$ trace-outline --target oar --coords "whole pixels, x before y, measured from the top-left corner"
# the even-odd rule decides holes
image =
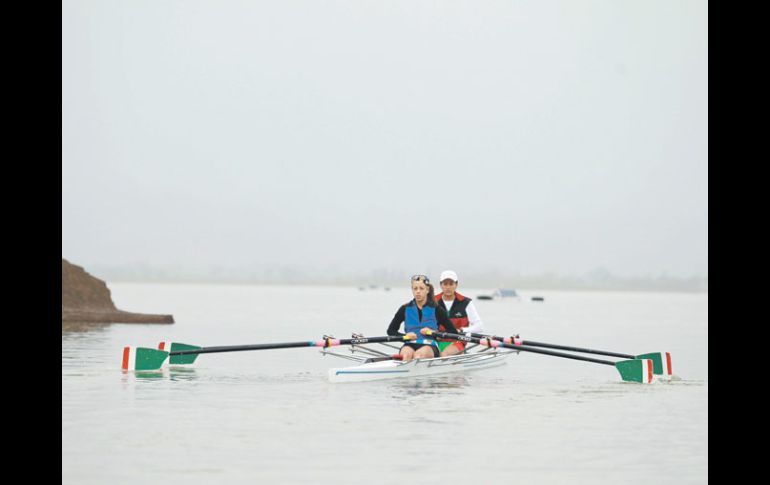
[[[442,332],[437,332],[427,331],[426,335],[434,335],[437,337],[475,343],[493,348],[500,347],[577,360],[613,366],[618,370],[623,381],[633,382],[650,383],[653,379],[653,362],[649,359],[639,359],[625,360],[616,362],[551,351],[527,346],[501,342],[491,337],[480,338],[466,335],[461,335]]]
[[[192,364],[199,354],[210,353],[278,349],[305,347],[322,347],[327,348],[332,346],[401,341],[413,340],[404,336],[382,336],[380,337],[365,337],[346,339],[325,338],[320,340],[246,345],[219,346],[205,347],[196,346],[174,342],[160,342],[158,349],[142,347],[124,347],[123,354],[122,369],[143,371],[160,369],[167,356],[171,365],[184,364]]]
[[[470,335],[477,338],[490,338],[514,345],[526,345],[532,347],[538,347],[601,355],[616,357],[627,359],[649,359],[653,361],[653,374],[670,378],[672,374],[671,357],[670,352],[655,352],[637,355],[633,355],[608,351],[546,343],[520,339],[518,336],[508,337],[491,336],[475,333],[471,333]]]

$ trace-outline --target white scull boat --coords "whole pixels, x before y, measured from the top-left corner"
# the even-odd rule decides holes
[[[423,359],[414,359],[408,362],[395,359],[389,355],[361,345],[350,346],[351,353],[360,352],[377,356],[373,358],[358,356],[346,355],[326,350],[320,351],[325,355],[332,355],[358,361],[360,365],[329,369],[328,374],[329,381],[334,383],[370,381],[395,378],[425,376],[471,370],[485,369],[505,364],[509,355],[519,353],[515,350],[482,348],[482,350],[473,352],[469,351],[473,345],[464,353],[446,357]]]

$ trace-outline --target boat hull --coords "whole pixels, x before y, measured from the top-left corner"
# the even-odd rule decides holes
[[[516,351],[490,351],[470,354],[461,354],[449,357],[426,359],[416,359],[406,362],[392,360],[362,364],[357,366],[329,369],[329,381],[334,383],[372,381],[397,378],[423,376],[490,368],[505,364],[507,357],[512,354],[516,354]]]

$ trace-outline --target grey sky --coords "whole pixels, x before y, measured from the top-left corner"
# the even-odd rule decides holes
[[[62,256],[77,264],[135,264],[239,267],[271,263],[355,271],[389,266],[418,272],[435,265],[464,270],[498,267],[504,271],[578,273],[602,267],[620,275],[708,275],[708,22],[707,1],[233,1],[64,1],[62,5]]]

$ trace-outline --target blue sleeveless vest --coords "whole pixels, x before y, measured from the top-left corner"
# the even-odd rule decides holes
[[[437,346],[436,341],[426,337],[420,333],[421,328],[427,327],[438,332],[438,325],[436,315],[436,308],[426,304],[422,309],[422,320],[419,319],[418,307],[413,299],[405,308],[405,324],[404,322],[405,333],[413,332],[419,337],[410,343],[423,344],[427,344]]]

